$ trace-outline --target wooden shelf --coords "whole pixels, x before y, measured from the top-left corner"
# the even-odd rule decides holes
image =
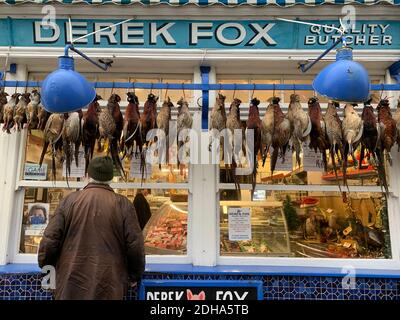
[[[358,169],[352,170],[347,172],[347,179],[363,178],[367,178],[372,177],[377,175],[377,174],[374,168],[370,167],[366,168],[368,169]],[[336,177],[334,173],[330,173],[322,176],[322,179],[328,181],[332,181],[336,180]],[[343,178],[343,174],[342,172],[338,172],[337,174],[338,178]]]

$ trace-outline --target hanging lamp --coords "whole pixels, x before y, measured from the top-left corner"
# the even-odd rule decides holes
[[[74,59],[68,55],[69,50],[73,51],[91,63],[105,71],[111,66],[112,60],[101,61],[97,62],[90,58],[82,52],[74,47],[74,42],[105,30],[133,20],[133,18],[128,19],[85,35],[73,40],[72,33],[72,26],[71,19],[69,19],[69,31],[71,40],[71,44],[67,45],[64,50],[64,55],[58,58],[58,69],[47,76],[42,84],[41,90],[42,102],[44,107],[48,112],[55,113],[64,113],[73,112],[86,107],[93,101],[96,96],[96,92],[92,84],[89,83],[86,78],[79,73],[75,71],[74,64]]]
[[[67,55],[65,55],[58,58],[59,69],[53,72],[46,77],[42,84],[41,91],[42,102],[44,107],[48,112],[55,113],[63,113],[72,112],[84,108],[92,102],[96,96],[96,92],[92,85],[79,73],[74,70],[74,59]]]
[[[352,52],[352,48],[346,46],[337,50],[336,61],[325,67],[316,77],[313,82],[313,89],[320,94],[320,95],[332,100],[340,102],[359,103],[365,102],[369,98],[371,88],[370,79],[367,71],[363,65],[352,60],[353,56]]]
[[[357,62],[353,61],[352,49],[346,45],[346,27],[339,18],[341,27],[339,28],[333,26],[323,25],[296,20],[280,18],[275,18],[278,20],[307,25],[316,26],[327,29],[334,30],[340,33],[340,37],[327,49],[317,58],[313,61],[308,63],[298,65],[302,72],[306,72],[338,45],[342,42],[342,48],[337,51],[336,57],[336,61],[325,67],[315,78],[313,82],[313,89],[319,94],[329,99],[340,102],[359,103],[365,102],[369,98],[371,85],[369,76],[367,71],[363,65]]]

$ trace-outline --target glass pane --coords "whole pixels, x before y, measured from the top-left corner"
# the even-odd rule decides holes
[[[235,97],[236,98],[240,99],[242,101],[242,105],[248,105],[249,99],[249,92],[246,90],[219,90],[221,91],[217,91],[217,93],[219,92],[226,97],[225,103],[229,106]],[[248,80],[238,79],[225,79],[223,80],[219,80],[218,83],[221,84],[249,84]],[[210,102],[210,104],[211,108],[214,104],[214,101]]]
[[[283,102],[287,104],[291,103],[290,102],[290,96],[294,93],[298,94],[300,97],[300,102],[303,103],[307,104],[309,98],[313,96],[315,92],[308,90],[295,90],[297,91],[289,90],[284,90],[284,97]],[[312,80],[301,79],[297,80],[293,80],[285,79],[283,83],[286,84],[297,84],[295,85],[304,84],[311,84]]]
[[[258,91],[254,91],[254,95],[252,91],[250,92],[250,96],[252,95],[260,100],[261,104],[265,104],[268,105],[268,102],[267,102],[269,98],[273,97],[274,93],[274,90],[256,90]],[[280,80],[276,79],[274,80],[251,80],[250,84],[280,84],[281,82]],[[275,90],[275,96],[280,97],[281,97],[281,91],[279,90]]]
[[[187,251],[187,240],[188,194],[187,190],[177,190],[171,189],[167,190],[149,189],[139,191],[145,195],[146,199],[149,204],[152,215],[144,230],[146,254],[163,254],[184,255]],[[21,236],[20,253],[37,253],[39,244],[41,240],[45,227],[54,214],[57,207],[62,199],[75,190],[71,189],[44,188],[26,188],[25,193]],[[132,202],[139,190],[131,189],[119,189],[114,191],[125,196]]]
[[[50,219],[52,218],[59,203],[65,196],[75,191],[74,189],[63,189],[51,188],[47,189],[41,188],[25,188],[25,194],[23,212],[23,216],[21,232],[20,253],[25,253],[36,254],[44,231]]]
[[[325,172],[321,154],[303,146],[300,151],[300,166],[297,164],[295,154],[290,148],[286,153],[285,159],[279,154],[275,166],[275,171],[271,174],[271,150],[268,154],[263,165],[263,161],[260,152],[258,156],[257,181],[258,184],[276,184],[299,185],[343,185],[342,160],[335,156],[335,166],[334,166],[329,153],[326,154],[328,171]],[[376,164],[373,158],[366,154],[360,167],[360,147],[354,151],[354,160],[349,154],[347,169],[347,185],[368,186],[378,186],[383,185],[383,178],[379,177]],[[226,167],[223,161],[221,161],[220,168],[220,183],[234,183],[233,179],[230,174],[230,166]],[[238,175],[237,180],[241,183],[251,183],[251,175]],[[248,163],[244,163],[238,167],[249,168]],[[388,181],[388,172],[389,168],[386,164],[386,181]],[[335,171],[335,167],[337,173],[338,179],[336,179]],[[305,151],[306,157],[303,156]]]
[[[161,91],[157,89],[150,90],[148,89],[135,89],[135,93],[139,100],[140,105],[140,109],[141,113],[143,111],[143,107],[146,101],[148,96],[151,92],[155,95],[160,97]],[[136,79],[130,79],[130,82],[134,82],[153,83],[157,83],[161,81],[157,78],[140,78]],[[129,79],[125,79],[126,82]],[[123,100],[126,101],[126,99]],[[131,91],[133,90],[128,90]]]
[[[189,171],[189,165],[179,164],[164,164],[160,166],[157,164],[145,164],[146,170],[140,170],[145,167],[142,164],[139,153],[136,153],[136,149],[134,146],[132,155],[128,154],[122,161],[125,173],[127,178],[126,181],[133,182],[158,182],[181,183],[188,181]],[[30,174],[26,174],[27,171],[32,170],[38,171],[40,158],[44,146],[43,132],[39,130],[32,130],[27,139],[24,168],[21,179],[33,180],[37,180],[37,176]],[[78,167],[76,167],[74,159],[71,165],[71,174],[67,181],[82,181],[85,177],[85,161],[83,148],[80,146],[80,152],[78,156]],[[64,154],[63,150],[57,149],[55,160],[56,167],[55,174],[55,181],[66,181]],[[41,169],[45,172],[41,180],[54,180],[52,172],[52,162],[51,147],[49,146],[45,154],[43,164]],[[102,145],[99,151],[97,142],[94,152],[94,157],[107,155],[108,142],[102,141]],[[123,182],[120,172],[114,169],[114,182]],[[123,158],[123,152],[121,151],[118,157]]]
[[[259,191],[255,194],[254,201],[250,201],[250,191],[242,191],[242,201],[229,200],[235,198],[236,190],[220,190],[220,248],[222,256],[251,256],[266,257],[271,256],[321,258],[362,258],[369,259],[380,258],[391,259],[391,252],[388,217],[385,197],[380,193],[352,193],[348,195],[350,205],[343,203],[341,194],[337,192],[281,192]],[[251,216],[242,213],[241,220],[237,218],[238,207],[245,213],[249,210]]]
[[[126,92],[134,90],[132,89],[123,89],[113,88],[115,89],[109,88],[96,88],[97,94],[101,96],[106,102],[111,95],[111,92],[118,94],[121,98],[121,103],[126,102]],[[129,82],[127,81],[133,82],[158,83],[160,80],[156,78],[146,79],[135,79],[121,78],[123,77],[118,78],[110,76],[98,76],[96,81],[101,82]],[[150,91],[149,89],[135,89],[135,93],[138,97],[141,106],[143,106],[145,102]],[[155,89],[151,91],[156,95],[159,96],[161,90]]]
[[[169,90],[163,89],[165,90],[161,90],[161,96],[159,100],[164,101],[166,93],[167,95],[171,100],[176,107],[176,103],[184,96],[189,103],[192,101],[193,97],[193,90],[184,90],[186,91],[180,90]],[[173,79],[162,79],[162,83],[166,83],[166,84],[170,83],[183,84],[191,84],[192,82],[191,80]],[[161,106],[162,101],[159,105]]]

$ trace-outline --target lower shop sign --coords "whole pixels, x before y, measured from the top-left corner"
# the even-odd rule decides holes
[[[144,280],[141,284],[139,292],[139,300],[146,300],[170,301],[183,300],[204,300],[235,301],[258,300],[263,300],[262,285],[262,281],[226,281],[212,280],[208,281],[204,280],[189,281],[183,280],[165,280],[161,281],[155,280]]]

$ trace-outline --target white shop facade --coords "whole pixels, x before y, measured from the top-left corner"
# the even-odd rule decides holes
[[[207,91],[210,112],[218,93],[225,95],[226,111],[235,97],[241,100],[241,120],[247,120],[250,98],[257,97],[260,101],[260,116],[264,115],[270,96],[280,96],[282,109],[286,112],[292,93],[299,93],[304,110],[309,98],[315,94],[312,90],[302,90],[300,85],[309,85],[323,67],[334,61],[335,49],[305,74],[298,69],[299,63],[314,59],[340,36],[330,29],[281,21],[275,18],[297,19],[321,24],[338,26],[343,6],[332,1],[318,2],[268,1],[210,1],[206,4],[199,1],[159,3],[155,1],[83,1],[39,3],[0,1],[0,29],[5,31],[0,39],[0,66],[7,62],[5,80],[40,82],[49,73],[57,68],[57,57],[61,57],[65,44],[84,35],[125,20],[133,19],[75,42],[75,46],[94,59],[112,59],[114,64],[105,73],[74,54],[76,70],[94,83],[103,107],[112,93],[120,94],[122,111],[127,104],[126,93],[135,87],[120,87],[121,83],[147,83],[150,87],[133,89],[140,100],[141,111],[149,93],[159,96],[159,108],[168,96],[174,104],[183,96],[188,100],[193,118],[193,126],[201,138],[205,91],[169,89],[167,84],[219,84],[250,85],[249,90],[221,89]],[[240,197],[236,196],[235,185],[227,180],[224,165],[206,164],[192,164],[179,169],[176,164],[152,167],[144,183],[137,177],[132,159],[123,159],[129,179],[114,178],[112,188],[132,200],[138,191],[144,192],[152,210],[152,218],[145,230],[147,275],[168,274],[174,279],[184,275],[219,278],[230,277],[237,282],[240,277],[252,277],[261,282],[265,298],[280,298],[284,293],[265,293],[275,286],[266,282],[266,277],[283,277],[288,281],[307,280],[311,276],[332,277],[338,281],[345,275],[354,271],[357,277],[396,282],[400,274],[400,184],[400,156],[395,145],[392,151],[393,165],[387,165],[389,184],[389,197],[384,197],[374,165],[367,161],[349,167],[349,189],[350,207],[343,203],[341,193],[330,166],[327,172],[317,166],[314,158],[303,149],[302,164],[281,164],[271,177],[268,157],[264,168],[260,159],[256,190],[251,202],[251,185],[243,178]],[[28,212],[35,206],[43,207],[49,220],[61,198],[85,186],[85,179],[80,172],[67,183],[63,173],[62,163],[58,160],[56,182],[51,178],[51,156],[46,154],[43,174],[31,177],[29,169],[36,170],[43,144],[43,133],[38,130],[11,131],[11,135],[0,131],[0,228],[0,272],[3,276],[39,272],[36,253],[44,226],[31,225]],[[353,47],[354,60],[362,63],[367,68],[373,85],[396,85],[394,65],[400,58],[400,8],[394,0],[371,5],[350,1],[356,11],[356,27],[349,32],[349,45]],[[377,90],[378,95],[389,98],[393,111],[397,105],[399,90]],[[208,145],[199,139],[199,159],[208,159]],[[9,93],[30,91],[40,86],[8,87],[4,89]],[[272,85],[269,90],[251,90],[252,85]],[[243,219],[234,219],[238,210],[246,213]],[[322,109],[326,109],[327,101],[319,96]],[[296,85],[291,89],[281,89],[280,85]],[[171,118],[176,119],[177,110],[173,110]],[[245,237],[238,241],[238,233]],[[54,11],[56,20],[51,20]]]

